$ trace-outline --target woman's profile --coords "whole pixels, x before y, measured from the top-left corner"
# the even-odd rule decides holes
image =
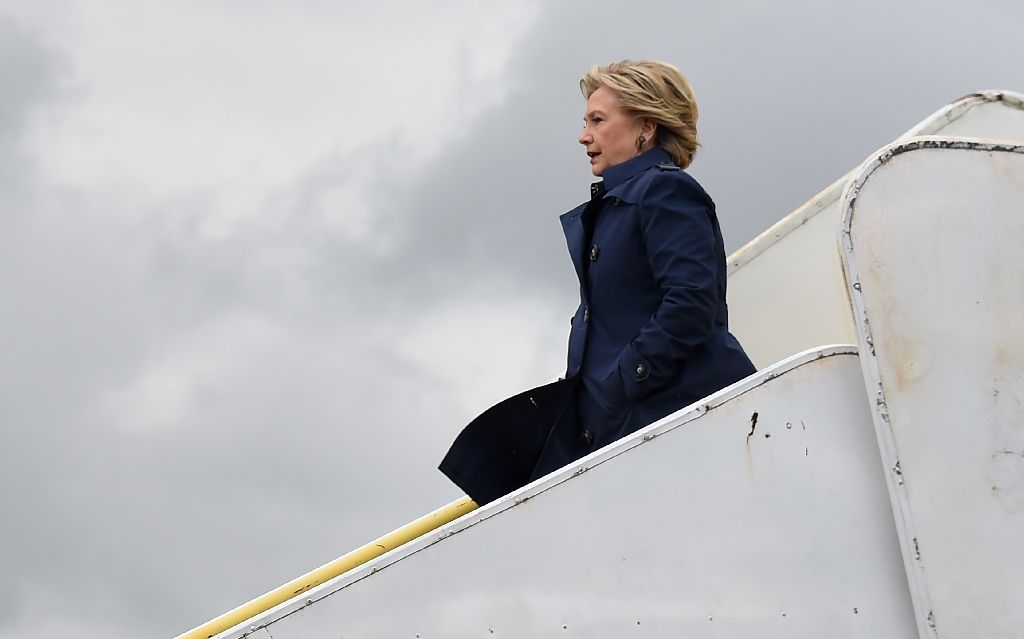
[[[697,107],[690,85],[677,68],[661,61],[624,61],[591,68],[579,82],[586,101],[580,144],[585,147],[593,174],[602,180],[591,185],[590,199],[560,217],[570,255],[580,282],[580,304],[571,322],[566,379],[516,395],[488,410],[464,428],[439,468],[479,504],[489,502],[753,373],[755,369],[728,327],[724,245],[713,201],[686,171],[697,149]]]

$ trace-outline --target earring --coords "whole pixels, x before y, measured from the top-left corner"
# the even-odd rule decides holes
[[[636,145],[638,153],[642,151],[647,141],[646,136],[640,135],[636,140]]]

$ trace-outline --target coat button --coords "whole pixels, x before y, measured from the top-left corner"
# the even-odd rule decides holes
[[[600,254],[600,247],[596,244],[592,244],[590,251],[590,261],[595,263],[598,259]]]
[[[645,376],[647,372],[646,367],[641,363],[636,365],[634,373],[637,378],[641,378]]]
[[[584,310],[583,315],[583,319],[584,323],[589,321],[589,307],[585,307]]]
[[[592,432],[588,430],[584,430],[581,436],[581,440],[588,446],[593,445],[594,440],[594,436]]]

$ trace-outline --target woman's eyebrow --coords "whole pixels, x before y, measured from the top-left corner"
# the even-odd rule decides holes
[[[600,109],[595,109],[586,114],[584,118],[585,120],[597,116],[601,115],[602,116],[604,115],[603,111],[599,110]]]

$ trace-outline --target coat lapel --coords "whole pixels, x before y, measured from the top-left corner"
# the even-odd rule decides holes
[[[576,270],[580,282],[584,281],[583,261],[585,250],[585,234],[582,217],[589,203],[583,203],[560,217],[567,244],[569,254]]]

